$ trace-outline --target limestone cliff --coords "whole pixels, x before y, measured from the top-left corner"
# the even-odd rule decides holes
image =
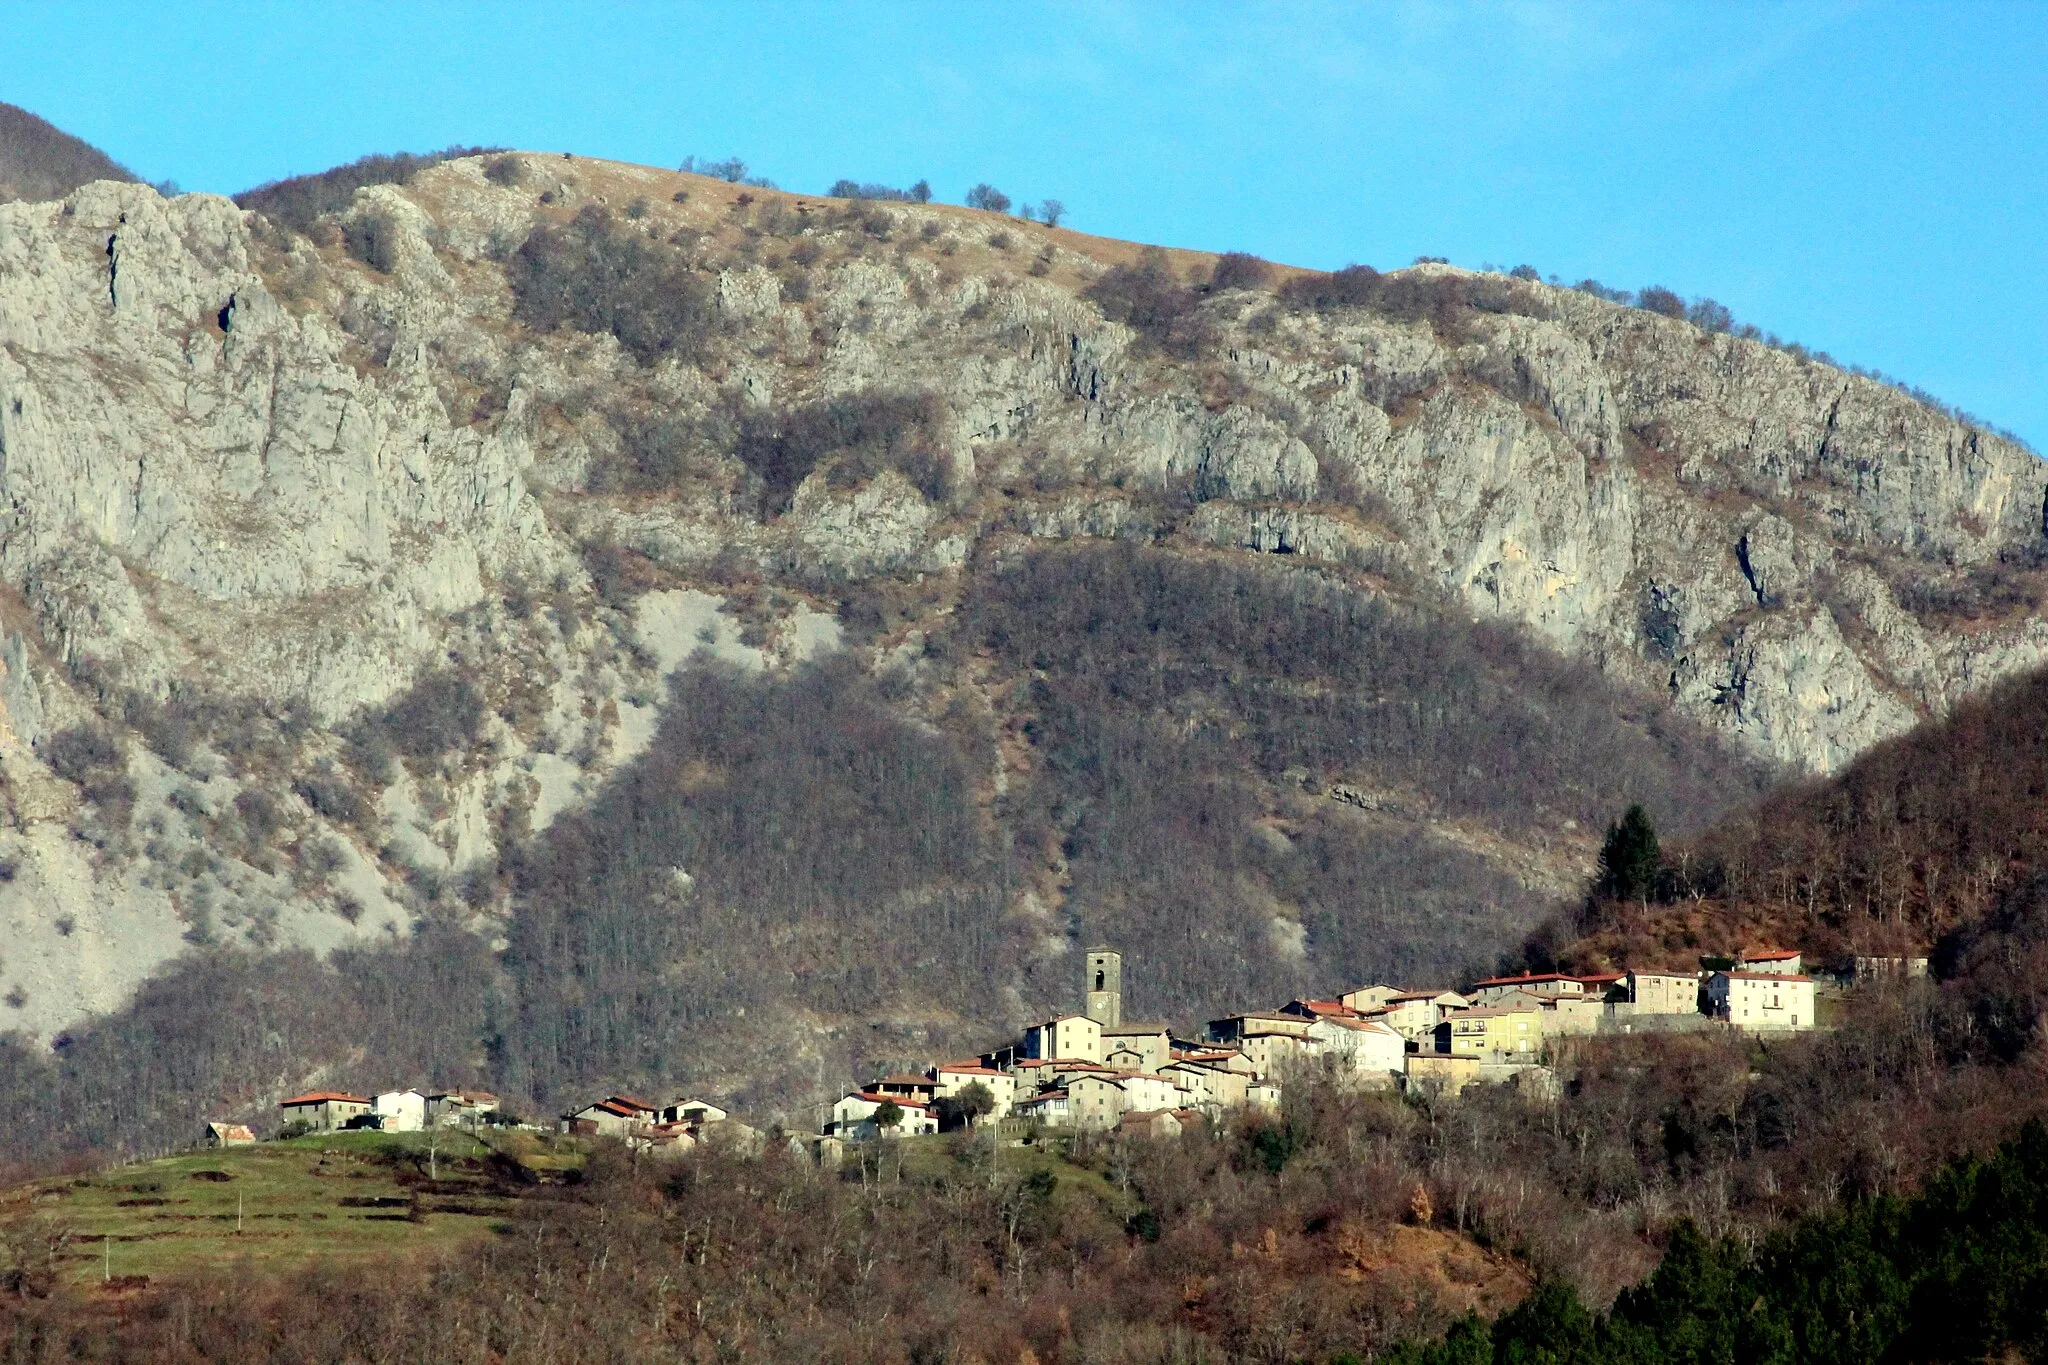
[[[953,207],[845,205],[613,163],[526,154],[446,162],[404,187],[374,186],[309,239],[218,199],[100,181],[56,203],[0,204],[0,616],[5,626],[2,1025],[50,1036],[86,1012],[110,1008],[187,939],[330,947],[398,932],[525,834],[584,797],[648,741],[667,677],[701,646],[747,667],[775,667],[839,644],[838,590],[868,579],[951,575],[976,555],[1022,539],[1118,538],[1310,560],[1526,629],[1787,768],[1821,772],[2048,652],[2048,628],[2027,606],[2048,519],[2048,472],[2035,457],[1864,378],[1651,314],[1536,285],[1448,330],[1356,309],[1284,308],[1265,290],[1216,293],[1199,305],[1211,344],[1179,359],[1102,315],[1081,290],[1136,248]],[[507,265],[531,230],[590,207],[688,259],[716,314],[699,347],[643,358],[605,334],[517,322]],[[901,470],[809,472],[775,508],[732,442],[753,415],[884,390],[930,395],[943,417],[944,479],[925,490]],[[363,725],[450,669],[473,681],[484,705],[474,745],[380,765],[348,747]],[[942,595],[865,646],[877,666],[914,649],[946,611]],[[1532,884],[1569,888],[1586,848],[1570,841],[1526,862]],[[112,734],[119,756],[87,763],[63,735]],[[660,481],[615,476],[651,451],[667,463]],[[742,611],[732,582],[775,584]],[[466,903],[487,933],[494,907],[487,890]]]

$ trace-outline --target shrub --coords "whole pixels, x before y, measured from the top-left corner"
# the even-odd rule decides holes
[[[45,761],[58,776],[77,784],[86,800],[96,807],[104,824],[117,830],[127,826],[136,794],[126,771],[126,757],[121,745],[109,732],[94,722],[59,731],[44,742],[42,754]]]
[[[448,753],[475,747],[480,740],[484,715],[483,699],[469,679],[445,668],[425,675],[380,713],[357,722],[351,731],[352,763],[375,777],[387,774],[391,755],[426,764]]]
[[[369,805],[356,791],[345,775],[324,759],[313,771],[300,779],[293,789],[315,812],[334,822],[347,825],[362,825],[371,813]]]
[[[343,246],[349,255],[381,273],[389,273],[395,263],[395,223],[385,214],[366,214],[352,220],[342,227]]]
[[[1631,304],[1632,298],[1628,291],[1610,288],[1589,276],[1571,287],[1577,291],[1608,302],[1626,305]]]
[[[1685,311],[1686,320],[1695,326],[1709,332],[1729,332],[1733,330],[1734,323],[1731,310],[1711,298],[1702,297],[1689,304]]]
[[[1330,312],[1338,308],[1369,306],[1376,300],[1381,279],[1380,273],[1368,265],[1352,264],[1330,274],[1297,276],[1281,286],[1280,295],[1283,301],[1294,307],[1314,312]]]
[[[1647,311],[1680,320],[1686,317],[1686,302],[1675,292],[1663,287],[1655,285],[1643,288],[1636,297],[1636,306]]]
[[[513,187],[519,183],[523,175],[523,167],[518,158],[508,155],[493,158],[486,162],[483,173],[488,182],[504,187]]]
[[[684,159],[679,168],[682,172],[692,173],[723,180],[729,183],[739,183],[747,180],[748,166],[740,157],[732,156],[720,161],[701,160],[693,155]]]
[[[1082,292],[1109,319],[1132,327],[1147,345],[1180,358],[1193,357],[1208,340],[1210,331],[1198,308],[1198,296],[1175,277],[1164,253],[1155,248],[1144,253],[1138,264],[1114,266]]]
[[[43,759],[57,776],[83,786],[100,772],[121,766],[122,755],[118,745],[108,731],[96,724],[87,723],[60,731],[50,737],[43,746]]]
[[[509,263],[508,273],[515,297],[514,316],[537,330],[549,332],[565,325],[590,333],[609,333],[644,365],[670,354],[689,359],[699,354],[714,325],[715,311],[708,285],[688,265],[679,250],[617,225],[605,207],[586,206],[569,225],[537,224]]]
[[[828,197],[853,200],[922,203],[928,202],[931,196],[929,182],[921,180],[907,190],[872,182],[858,182],[843,178],[834,183],[828,191]]]
[[[1541,274],[1534,266],[1527,264],[1521,264],[1513,268],[1509,273],[1512,278],[1529,282],[1540,282]]]
[[[731,424],[720,416],[705,420],[658,409],[651,413],[613,413],[611,420],[620,440],[623,462],[593,470],[592,491],[645,491],[676,488],[691,471],[706,466],[701,458],[708,448],[729,445],[733,434]],[[785,286],[784,297],[794,297],[795,291]]]
[[[250,787],[238,793],[232,805],[239,822],[241,843],[251,851],[266,847],[285,823],[282,807],[270,794],[260,788]]]
[[[986,182],[975,184],[967,193],[965,200],[967,207],[999,213],[1007,213],[1011,206],[1010,197]]]
[[[741,420],[735,453],[762,483],[762,515],[773,515],[787,509],[796,489],[813,470],[829,463],[833,481],[843,486],[857,484],[889,467],[900,471],[930,500],[944,497],[950,473],[950,458],[941,445],[946,420],[942,406],[931,395],[883,392],[846,395],[775,414],[749,414]]]
[[[1254,255],[1242,252],[1227,252],[1218,258],[1212,271],[1209,288],[1216,293],[1239,289],[1263,289],[1269,286],[1272,272],[1269,263]]]
[[[267,217],[302,234],[309,232],[318,217],[346,209],[358,189],[378,184],[407,184],[420,172],[444,161],[502,151],[498,148],[454,146],[424,154],[371,155],[322,172],[270,182],[233,196],[238,207],[263,213]]]
[[[1048,198],[1039,206],[1039,218],[1047,227],[1058,227],[1065,219],[1067,211],[1063,202],[1057,199]]]

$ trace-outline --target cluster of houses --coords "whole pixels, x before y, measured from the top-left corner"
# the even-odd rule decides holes
[[[978,1057],[939,1064],[920,1074],[886,1075],[836,1101],[822,1138],[831,1142],[930,1133],[985,1117],[1032,1121],[1047,1127],[1167,1136],[1233,1107],[1278,1107],[1286,1081],[1314,1072],[1364,1086],[1428,1085],[1456,1092],[1471,1082],[1547,1078],[1543,1063],[1550,1041],[1564,1037],[1724,1026],[1756,1033],[1813,1029],[1816,989],[1797,952],[1757,951],[1692,972],[1639,971],[1585,975],[1541,973],[1482,979],[1467,993],[1368,984],[1330,1000],[1296,999],[1273,1011],[1236,1014],[1209,1021],[1200,1039],[1179,1037],[1164,1023],[1125,1021],[1122,1011],[1121,956],[1102,946],[1086,953],[1085,1009],[1032,1026],[1013,1044]]]
[[[286,1133],[306,1133],[365,1129],[395,1132],[413,1132],[442,1127],[471,1129],[495,1122],[500,1114],[498,1098],[486,1092],[458,1090],[424,1092],[412,1089],[362,1096],[347,1092],[320,1090],[289,1097],[280,1103]]]
[[[1363,1086],[1426,1086],[1454,1093],[1477,1081],[1546,1082],[1545,1058],[1555,1040],[1576,1036],[1725,1027],[1754,1034],[1814,1028],[1817,988],[1796,951],[1753,951],[1731,959],[1703,959],[1701,971],[1633,971],[1596,974],[1532,973],[1479,980],[1469,992],[1362,985],[1331,1000],[1295,999],[1274,1011],[1233,1014],[1209,1021],[1199,1039],[1179,1036],[1165,1023],[1124,1020],[1121,954],[1106,946],[1085,954],[1084,1009],[1033,1025],[1009,1046],[913,1074],[887,1074],[837,1100],[819,1136],[802,1140],[827,1160],[846,1142],[931,1133],[992,1118],[1066,1129],[1169,1138],[1238,1107],[1278,1108],[1286,1082],[1314,1073]],[[610,1095],[560,1116],[562,1133],[612,1137],[658,1157],[680,1155],[705,1142],[758,1151],[763,1137],[716,1104],[687,1097],[659,1106],[630,1095]],[[497,1097],[483,1092],[402,1090],[371,1096],[317,1090],[282,1101],[287,1133],[367,1128],[401,1132],[502,1123]],[[1856,976],[1923,976],[1926,959],[1857,959]],[[244,1126],[209,1124],[207,1145],[234,1145],[255,1140]]]
[[[628,1095],[612,1095],[562,1115],[557,1128],[564,1133],[618,1138],[632,1148],[657,1156],[682,1156],[702,1144],[724,1145],[740,1151],[758,1150],[764,1141],[758,1131],[731,1117],[726,1109],[706,1101],[682,1098],[661,1107]]]

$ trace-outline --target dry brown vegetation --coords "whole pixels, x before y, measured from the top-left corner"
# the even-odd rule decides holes
[[[59,199],[80,186],[98,180],[135,181],[137,177],[95,147],[60,130],[30,112],[10,104],[0,103],[0,204],[17,200],[44,201]]]
[[[1957,705],[1950,717],[1874,747],[1836,778],[1791,786],[1668,850],[1653,895],[1629,901],[1595,900],[1551,941],[1585,935],[1565,956],[1576,961],[1675,962],[1755,944],[1780,943],[1805,947],[1818,965],[1846,966],[1854,954],[1936,954],[1946,970],[1970,954],[1986,933],[2006,934],[2008,949],[2033,940],[2044,897],[2042,852],[2048,821],[2048,672],[2018,677]]]

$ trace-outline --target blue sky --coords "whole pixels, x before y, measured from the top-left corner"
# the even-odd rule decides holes
[[[1763,328],[1917,384],[2048,447],[2048,4],[1370,4],[470,5],[0,4],[0,95],[96,143],[146,177],[223,193],[374,152],[484,142],[673,165],[686,155],[739,156],[786,188],[818,192],[839,176],[907,183],[924,176],[947,201],[987,179],[1021,200],[1059,197],[1081,230],[1328,267],[1361,260],[1384,268],[1428,255],[1712,295]]]

